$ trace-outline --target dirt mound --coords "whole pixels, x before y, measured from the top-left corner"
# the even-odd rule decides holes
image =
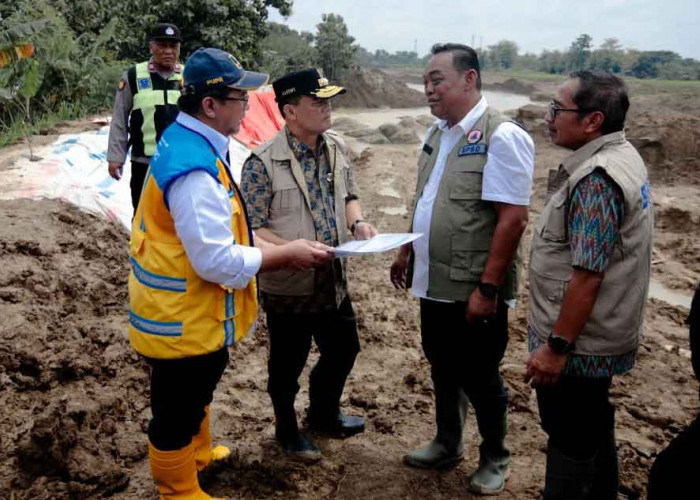
[[[0,225],[3,229],[0,241],[0,347],[0,405],[2,409],[0,441],[0,484],[11,485],[22,493],[21,498],[90,498],[121,491],[130,480],[123,468],[143,459],[146,453],[142,430],[146,420],[148,378],[145,369],[128,345],[124,335],[127,292],[127,235],[120,228],[61,202],[19,200],[0,202]]]
[[[357,68],[342,83],[348,89],[345,94],[334,99],[333,104],[337,107],[370,108],[386,107],[395,108],[425,107],[425,96],[421,93],[406,86],[403,81],[387,74],[380,70]]]
[[[677,183],[689,183],[696,184],[700,181],[698,174],[700,170],[700,117],[669,109],[660,110],[641,98],[627,121],[626,134],[631,143],[637,148],[649,167],[652,182]]]
[[[524,82],[515,78],[509,78],[501,82],[488,83],[484,85],[484,88],[506,92],[525,95],[530,95],[536,92],[538,88],[533,84]]]

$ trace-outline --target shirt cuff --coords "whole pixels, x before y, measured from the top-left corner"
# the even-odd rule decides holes
[[[262,253],[260,249],[256,247],[251,247],[242,245],[238,245],[243,259],[243,267],[241,274],[246,277],[246,281],[254,277],[259,272],[262,262]]]

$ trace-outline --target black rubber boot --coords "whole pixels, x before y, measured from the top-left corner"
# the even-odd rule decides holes
[[[549,444],[548,446],[545,484],[543,495],[544,500],[588,500],[594,498],[591,495],[595,478],[596,468],[595,458],[582,461],[573,460]]]
[[[602,442],[595,459],[596,471],[591,498],[598,500],[616,500],[619,484],[619,474],[617,452],[614,429],[609,431]]]

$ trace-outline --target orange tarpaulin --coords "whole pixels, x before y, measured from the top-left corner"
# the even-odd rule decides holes
[[[249,92],[249,108],[241,125],[239,133],[234,137],[250,149],[253,149],[259,145],[272,138],[284,126],[284,121],[280,113],[272,90]]]

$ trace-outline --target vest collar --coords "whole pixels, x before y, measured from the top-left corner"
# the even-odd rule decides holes
[[[275,137],[270,147],[271,158],[276,161],[280,161],[291,160],[293,155],[298,162],[300,155],[308,154],[307,148],[303,147],[299,140],[290,132],[285,125],[282,133],[278,133]],[[328,140],[327,134],[321,134],[319,142],[319,152],[323,148],[330,145],[332,142]]]
[[[604,135],[586,144],[577,150],[562,162],[562,166],[567,172],[570,175],[586,160],[594,156],[597,152],[608,144],[613,143],[620,143],[625,141],[624,131],[620,131]]]
[[[179,112],[177,116],[176,121],[185,127],[198,133],[205,137],[214,147],[218,155],[222,159],[228,158],[227,157],[230,139],[202,122],[194,117],[183,112]]]

